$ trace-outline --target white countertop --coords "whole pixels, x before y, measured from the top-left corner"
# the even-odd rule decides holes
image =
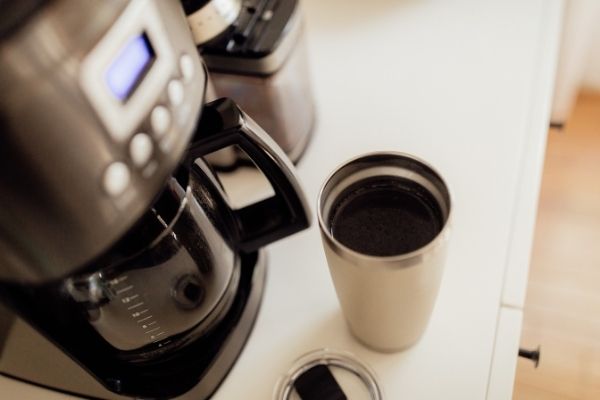
[[[444,278],[431,322],[422,340],[414,348],[395,354],[381,354],[369,350],[352,338],[344,324],[326,264],[316,223],[308,230],[271,246],[266,291],[255,328],[238,362],[213,399],[270,399],[277,380],[301,354],[326,346],[352,352],[374,369],[386,399],[507,399],[511,397],[531,243],[542,166],[562,14],[561,0],[457,1],[452,2],[377,0],[308,0],[303,3],[307,23],[313,83],[318,110],[318,123],[311,145],[297,168],[314,211],[318,189],[328,174],[343,161],[355,155],[374,150],[394,150],[415,154],[433,164],[445,177],[453,192],[454,224]],[[67,399],[0,377],[0,391],[18,399]]]
[[[511,399],[522,308],[548,122],[561,19],[561,1],[414,1],[304,0],[314,87],[319,115],[314,139],[297,169],[313,207],[322,181],[338,165],[350,157],[373,150],[395,150],[415,154],[430,162],[444,175],[451,188],[455,207],[454,223],[445,274],[431,323],[422,340],[412,349],[392,355],[371,352],[351,337],[344,324],[324,257],[317,226],[271,246],[268,280],[263,305],[247,347],[214,399],[269,399],[278,379],[300,355],[317,348],[328,347],[350,351],[374,368],[387,399]]]

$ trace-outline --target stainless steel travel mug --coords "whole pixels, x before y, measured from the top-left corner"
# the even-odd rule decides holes
[[[451,200],[448,188],[441,176],[428,164],[408,154],[392,152],[377,152],[354,158],[336,169],[325,182],[319,194],[317,207],[319,224],[325,253],[333,281],[343,313],[353,335],[364,344],[378,351],[389,352],[401,350],[415,344],[426,329],[440,286],[450,228]],[[439,226],[431,240],[410,251],[396,254],[374,255],[352,248],[338,240],[332,229],[332,218],[349,190],[359,189],[374,179],[397,179],[426,194],[439,212]],[[407,236],[395,238],[387,232],[386,241],[407,240]],[[377,230],[372,230],[372,240],[377,240]],[[369,221],[359,229],[369,229]]]

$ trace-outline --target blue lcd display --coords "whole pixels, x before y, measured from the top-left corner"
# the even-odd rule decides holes
[[[151,64],[155,57],[154,52],[146,34],[141,34],[130,39],[119,54],[109,66],[105,76],[106,82],[112,94],[121,101],[127,100]]]

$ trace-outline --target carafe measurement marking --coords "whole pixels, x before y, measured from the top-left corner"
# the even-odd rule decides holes
[[[141,306],[145,303],[144,302],[140,302],[138,303],[133,305],[127,308],[129,310],[131,310]]]
[[[147,320],[152,318],[153,316],[151,315],[149,316],[148,316],[144,318],[137,321],[139,323],[140,323]]]
[[[130,315],[140,327],[143,331],[144,334],[148,334],[152,343],[156,343],[160,341],[165,332],[153,317],[149,308],[140,309],[146,302],[139,300],[130,306],[129,304],[140,297],[139,293],[135,293],[133,284],[131,284],[121,288],[114,288],[117,296],[127,292],[133,291],[131,294],[120,297],[121,304],[129,306],[127,308],[128,311],[136,310],[130,313]],[[127,280],[127,276],[120,277],[110,281],[111,284],[116,285],[124,282]]]
[[[113,279],[109,281],[109,284],[113,286],[118,285],[118,284],[127,280],[128,276],[126,275],[125,275],[118,278]]]
[[[142,311],[132,313],[131,315],[133,318],[137,318],[149,311],[148,309],[143,309],[145,310],[140,310]]]
[[[126,287],[118,290],[117,289],[116,293],[119,294],[126,292],[132,289],[133,289],[133,285],[130,285]]]
[[[121,302],[125,304],[131,302],[133,300],[134,300],[140,296],[136,294],[135,295],[129,296],[128,296],[121,298]]]

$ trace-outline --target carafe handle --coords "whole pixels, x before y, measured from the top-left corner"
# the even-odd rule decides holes
[[[274,141],[230,99],[222,98],[205,105],[198,125],[195,139],[189,147],[186,163],[190,169],[198,158],[232,145],[237,145],[244,150],[269,181],[275,193],[273,197],[262,200],[237,210],[231,210],[237,226],[238,234],[237,246],[241,251],[252,252],[273,242],[307,228],[310,224],[310,212],[305,197],[288,158]],[[221,193],[217,190],[212,193]]]

